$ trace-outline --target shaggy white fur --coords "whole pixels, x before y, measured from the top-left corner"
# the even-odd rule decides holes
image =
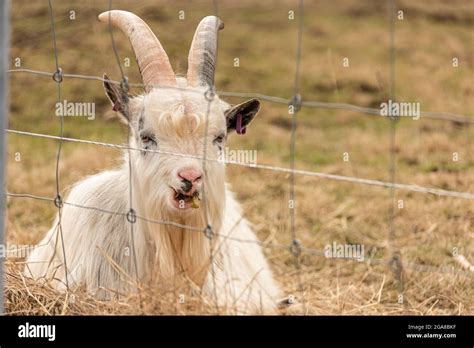
[[[131,238],[130,224],[124,215],[115,215],[74,206],[96,207],[106,211],[126,213],[129,208],[129,182],[128,157],[124,156],[123,166],[116,170],[103,172],[85,179],[72,188],[62,212],[61,224],[70,286],[85,285],[89,291],[102,298],[108,298],[118,293],[126,293],[132,290],[137,269],[140,282],[155,284],[161,287],[177,286],[177,278],[186,278],[201,288],[210,301],[215,301],[229,313],[270,313],[275,310],[280,291],[273,278],[260,246],[256,243],[243,243],[228,238],[257,240],[246,219],[242,218],[241,208],[225,184],[223,162],[207,161],[204,168],[200,159],[178,157],[174,155],[132,151],[132,205],[138,216],[148,220],[172,221],[204,230],[206,225],[205,210],[215,235],[211,243],[203,232],[183,229],[175,226],[144,221],[139,218],[133,226],[133,242]],[[132,136],[129,145],[134,148],[141,148],[139,132],[147,131],[155,135],[157,142],[156,148],[162,151],[197,156],[203,156],[207,102],[202,93],[164,90],[160,89],[131,100],[130,107]],[[26,273],[35,278],[45,278],[58,288],[64,288],[66,281],[62,246],[56,219],[52,228],[29,257]],[[202,168],[205,174],[203,187],[207,208],[181,210],[173,206],[174,188],[179,184],[178,169],[189,166]],[[208,123],[207,158],[216,160],[221,149],[211,140],[227,130],[223,109],[230,106],[216,98],[212,103]],[[211,251],[213,263],[209,264]]]
[[[162,289],[178,289],[191,283],[193,288],[198,288],[210,304],[216,304],[226,313],[271,313],[275,311],[280,293],[255,235],[242,215],[241,208],[226,185],[224,164],[218,160],[223,150],[228,134],[247,126],[259,110],[259,102],[254,99],[232,107],[216,96],[210,100],[204,95],[213,83],[217,29],[214,23],[221,28],[220,21],[215,17],[206,17],[198,27],[190,52],[188,79],[168,76],[173,73],[163,49],[144,22],[134,15],[123,11],[111,11],[111,19],[130,36],[145,81],[164,81],[165,85],[160,88],[146,87],[146,94],[132,98],[105,77],[104,87],[107,95],[130,129],[130,148],[160,150],[160,153],[132,150],[130,157],[125,153],[122,165],[116,170],[106,171],[82,180],[73,187],[62,210],[60,226],[57,217],[51,229],[27,259],[25,274],[36,279],[42,279],[59,289],[83,286],[100,298],[107,299],[137,290],[136,280],[143,284]],[[189,204],[190,195],[185,196],[187,183],[179,173],[188,167],[203,176],[193,184],[193,189],[202,199],[199,207]],[[132,206],[138,218],[132,225],[125,215]],[[187,205],[178,206],[179,196],[188,199]],[[193,227],[191,229],[157,221],[172,222]],[[207,225],[212,228],[213,235],[203,233]],[[236,241],[228,237],[254,241],[254,243]],[[108,12],[98,17],[107,20]],[[204,152],[209,160],[203,161]],[[149,46],[143,47],[146,38]]]

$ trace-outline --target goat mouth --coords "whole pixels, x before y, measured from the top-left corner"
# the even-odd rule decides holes
[[[194,208],[195,209],[199,208],[200,204],[200,200],[201,200],[199,192],[197,191],[191,194],[188,194],[184,192],[173,189],[174,193],[173,200],[175,207],[181,210],[186,210],[190,208]]]

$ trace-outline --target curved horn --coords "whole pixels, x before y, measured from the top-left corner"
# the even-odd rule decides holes
[[[224,28],[224,23],[218,18],[214,16],[206,16],[199,24],[193,38],[188,58],[188,69],[187,73],[188,85],[196,87],[197,86],[212,86],[214,82],[216,60],[218,31]]]
[[[173,71],[167,55],[159,41],[145,22],[133,13],[119,10],[114,10],[101,13],[98,17],[99,21],[108,23],[110,19],[110,24],[122,30],[128,37],[133,48],[145,88],[145,92],[151,92],[153,85],[174,86],[177,84],[175,75]]]

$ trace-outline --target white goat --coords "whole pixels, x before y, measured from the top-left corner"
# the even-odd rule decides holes
[[[57,218],[51,229],[28,258],[25,273],[36,279],[45,279],[56,288],[64,289],[67,280],[69,287],[83,286],[101,299],[137,290],[133,282],[136,275],[140,282],[159,287],[175,287],[184,279],[198,286],[205,298],[215,302],[228,313],[273,313],[276,307],[280,292],[258,243],[243,243],[226,237],[257,241],[234,196],[226,187],[224,164],[218,160],[228,135],[234,131],[242,132],[257,113],[261,103],[253,99],[232,107],[215,96],[211,98],[204,93],[213,86],[216,56],[218,30],[223,28],[223,24],[216,16],[205,17],[197,27],[189,53],[187,78],[176,78],[164,49],[149,27],[137,16],[128,12],[115,10],[102,13],[98,20],[119,27],[129,38],[138,62],[146,93],[136,97],[129,97],[124,89],[113,83],[104,75],[104,85],[107,96],[130,128],[130,147],[157,150],[161,153],[131,150],[131,164],[125,155],[122,167],[86,178],[73,187],[61,212],[62,241]],[[95,207],[107,211],[127,213],[131,203],[138,217],[131,232],[131,224],[123,214],[116,215],[78,206]],[[171,224],[159,224],[151,221],[171,221],[201,230],[191,230]],[[207,236],[203,233],[208,221],[214,234]],[[178,157],[169,153],[181,153],[191,157]],[[129,180],[129,164],[132,170],[131,187]],[[204,150],[209,161],[203,161]],[[67,271],[64,265],[63,250],[66,259]]]

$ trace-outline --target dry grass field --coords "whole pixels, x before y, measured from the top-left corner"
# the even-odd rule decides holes
[[[470,200],[397,190],[395,200],[403,200],[403,208],[395,210],[393,240],[389,243],[391,195],[387,188],[296,175],[296,234],[304,247],[322,251],[329,243],[365,245],[365,262],[337,259],[302,253],[300,273],[296,270],[294,256],[286,249],[271,247],[277,245],[290,245],[289,175],[266,170],[229,165],[226,170],[228,179],[261,241],[269,246],[264,249],[276,277],[287,295],[295,295],[297,304],[281,314],[381,315],[474,315],[474,273],[422,272],[406,266],[399,281],[390,267],[370,260],[390,258],[390,246],[399,251],[402,262],[463,271],[452,255],[453,248],[474,264],[474,202]],[[325,0],[305,2],[300,88],[303,100],[346,103],[375,108],[388,99],[390,82],[390,27],[388,2],[379,0]],[[429,0],[415,2],[396,0],[397,10],[404,10],[404,19],[395,21],[395,92],[397,100],[420,103],[422,111],[449,112],[474,117],[474,2]],[[260,93],[289,99],[293,92],[298,21],[297,1],[276,0],[263,2],[219,0],[219,15],[226,24],[220,36],[216,87],[222,91]],[[295,168],[326,173],[389,181],[390,147],[390,123],[387,118],[341,110],[303,108],[297,115]],[[468,124],[422,118],[418,120],[403,118],[396,125],[395,182],[474,193],[474,126]],[[50,314],[215,314],[214,309],[205,307],[198,297],[189,296],[183,305],[177,299],[182,290],[160,293],[155,289],[143,289],[141,295],[109,302],[96,301],[82,292],[63,294],[21,277],[22,259],[8,258],[6,281],[6,308],[9,314],[45,315]],[[121,79],[106,26],[100,25],[96,15],[108,9],[108,1],[67,1],[53,1],[59,62],[65,73],[101,76],[105,71],[112,79]],[[165,48],[176,72],[186,73],[188,49],[198,20],[214,11],[212,1],[115,1],[112,7],[136,12],[150,24]],[[55,160],[58,141],[8,134],[7,191],[55,197]],[[55,64],[47,1],[15,0],[12,5],[11,61],[21,57],[21,67],[54,72]],[[10,76],[11,107],[9,129],[59,135],[59,119],[55,116],[56,86],[51,77],[12,72]],[[96,103],[96,119],[65,117],[64,136],[121,144],[126,143],[127,129],[114,117],[99,81],[66,78],[62,84],[62,100]],[[291,118],[287,106],[263,101],[261,112],[244,137],[233,136],[229,148],[258,150],[258,163],[288,168],[290,161]],[[49,202],[9,197],[7,215],[7,242],[25,245],[37,243],[50,227],[57,208]],[[121,151],[97,146],[64,142],[60,165],[60,187],[64,191],[79,179],[118,165]],[[132,82],[142,82],[128,41],[120,32],[114,31],[120,59],[130,58],[130,67],[122,66]],[[295,20],[288,20],[289,10],[297,11]],[[180,9],[185,11],[185,20],[178,19]],[[342,65],[344,57],[349,58],[349,68]],[[240,58],[240,67],[234,67],[234,58]],[[459,67],[453,67],[453,58],[459,58]],[[75,10],[76,20],[70,20],[70,11]],[[236,104],[239,98],[223,98]]]

